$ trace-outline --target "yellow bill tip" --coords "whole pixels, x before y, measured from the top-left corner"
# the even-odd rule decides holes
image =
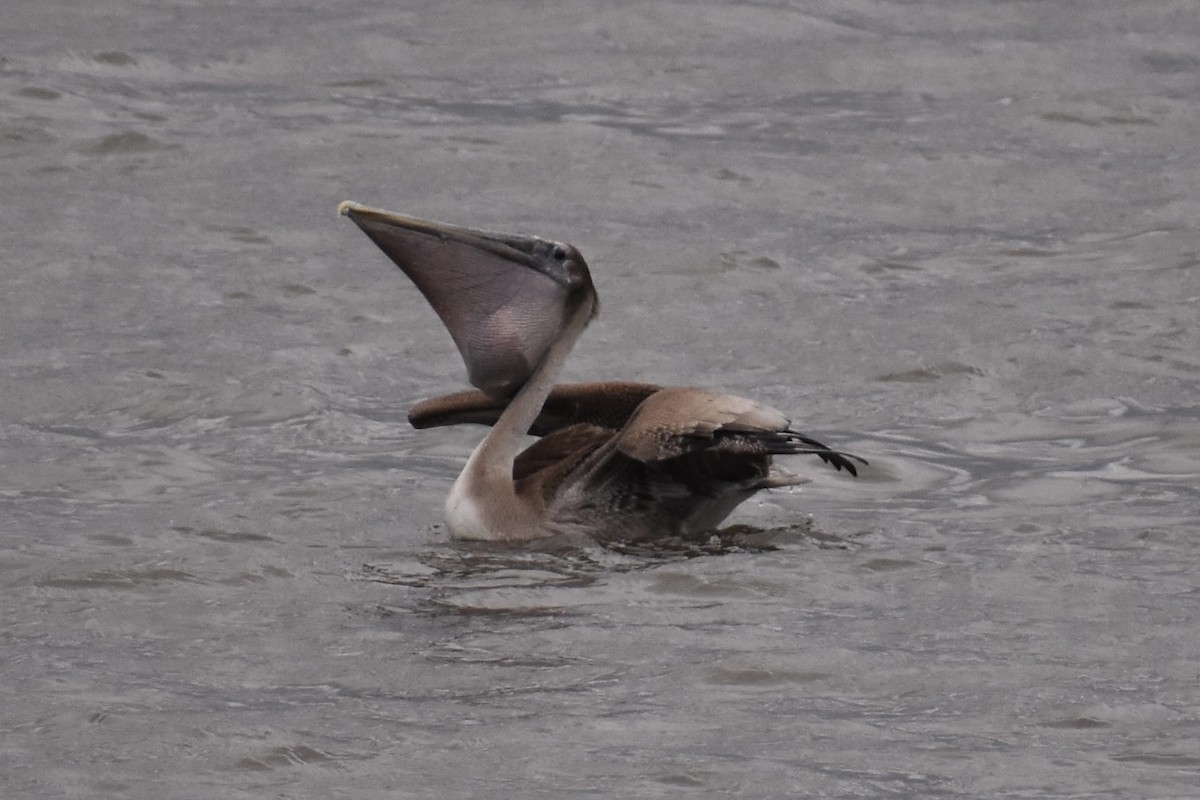
[[[338,204],[337,211],[340,216],[348,216],[353,211],[360,210],[364,210],[366,207],[356,202],[348,200],[345,200]]]

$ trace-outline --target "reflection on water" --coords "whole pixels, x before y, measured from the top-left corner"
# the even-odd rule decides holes
[[[1196,613],[1200,472],[1197,203],[1197,21],[1169,3],[1131,2],[1077,13],[1062,4],[734,4],[423,7],[388,4],[244,5],[88,3],[65,16],[49,4],[6,5],[7,46],[0,65],[0,155],[5,169],[6,290],[0,295],[0,685],[4,690],[0,793],[5,797],[527,797],[704,795],[718,797],[1194,797],[1197,783]],[[713,538],[621,546],[569,540],[498,549],[449,543],[440,520],[443,498],[480,431],[411,431],[404,412],[416,400],[462,387],[462,365],[435,316],[395,270],[338,223],[333,209],[346,196],[436,219],[569,239],[587,253],[605,309],[570,360],[568,379],[619,378],[726,388],[789,411],[803,430],[872,461],[857,480],[793,458],[812,483],[755,497]]]
[[[414,554],[405,561],[363,564],[361,578],[372,582],[425,589],[434,603],[465,612],[530,614],[554,612],[579,601],[579,593],[570,590],[603,583],[612,574],[651,569],[703,557],[769,553],[785,548],[826,547],[850,548],[853,544],[847,539],[815,530],[810,522],[784,529],[765,530],[742,524],[691,538],[670,537],[655,541],[594,543],[583,537],[559,537],[516,545],[494,545],[471,543]]]

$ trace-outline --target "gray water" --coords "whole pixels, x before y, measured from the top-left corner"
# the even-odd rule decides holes
[[[1200,18],[1192,1],[898,2],[240,3],[7,0],[0,36],[0,153],[4,291],[0,297],[0,795],[6,798],[988,797],[993,798],[1200,797],[1200,333]],[[440,527],[441,500],[480,432],[409,429],[407,405],[464,386],[463,366],[436,318],[399,272],[334,207],[347,198],[436,219],[570,240],[588,256],[604,306],[570,362],[568,380],[618,378],[725,388],[785,409],[803,430],[873,461],[858,480],[795,458],[814,483],[745,504],[722,542],[658,550],[458,547]]]

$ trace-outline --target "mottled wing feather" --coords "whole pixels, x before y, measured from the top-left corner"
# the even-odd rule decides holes
[[[617,446],[624,454],[643,462],[662,461],[702,448],[711,443],[719,431],[738,432],[780,432],[787,429],[789,420],[774,409],[744,398],[697,389],[669,388],[656,393],[641,404],[620,433]]]
[[[810,453],[816,455],[839,470],[844,469],[856,476],[857,470],[850,459],[863,460],[833,450],[814,439],[789,429],[790,422],[781,412],[749,399],[697,389],[679,388],[659,391],[642,403],[619,434],[616,445],[623,454],[647,464],[701,455],[713,468],[721,457],[748,457]]]
[[[613,439],[614,430],[587,424],[577,424],[564,427],[552,432],[535,442],[516,457],[513,467],[513,478],[519,495],[534,489],[544,500],[554,496],[562,482],[574,472],[581,462],[597,449]]]
[[[543,411],[533,427],[551,430],[567,425],[585,423],[615,430],[620,430],[643,402],[649,397],[660,391],[662,387],[652,384],[618,381],[606,381],[559,385],[553,390],[543,407]]]

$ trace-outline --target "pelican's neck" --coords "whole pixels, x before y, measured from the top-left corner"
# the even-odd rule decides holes
[[[582,309],[571,320],[551,346],[531,376],[513,398],[476,451],[475,456],[490,465],[503,470],[511,483],[513,462],[524,444],[524,438],[535,421],[554,386],[565,361],[589,320],[589,314]]]
[[[553,343],[540,363],[472,454],[447,498],[447,515],[452,534],[464,538],[495,539],[530,538],[541,521],[536,510],[516,494],[513,478],[513,464],[524,444],[526,436],[555,385],[555,381],[575,343],[590,320],[590,306],[578,310]]]

